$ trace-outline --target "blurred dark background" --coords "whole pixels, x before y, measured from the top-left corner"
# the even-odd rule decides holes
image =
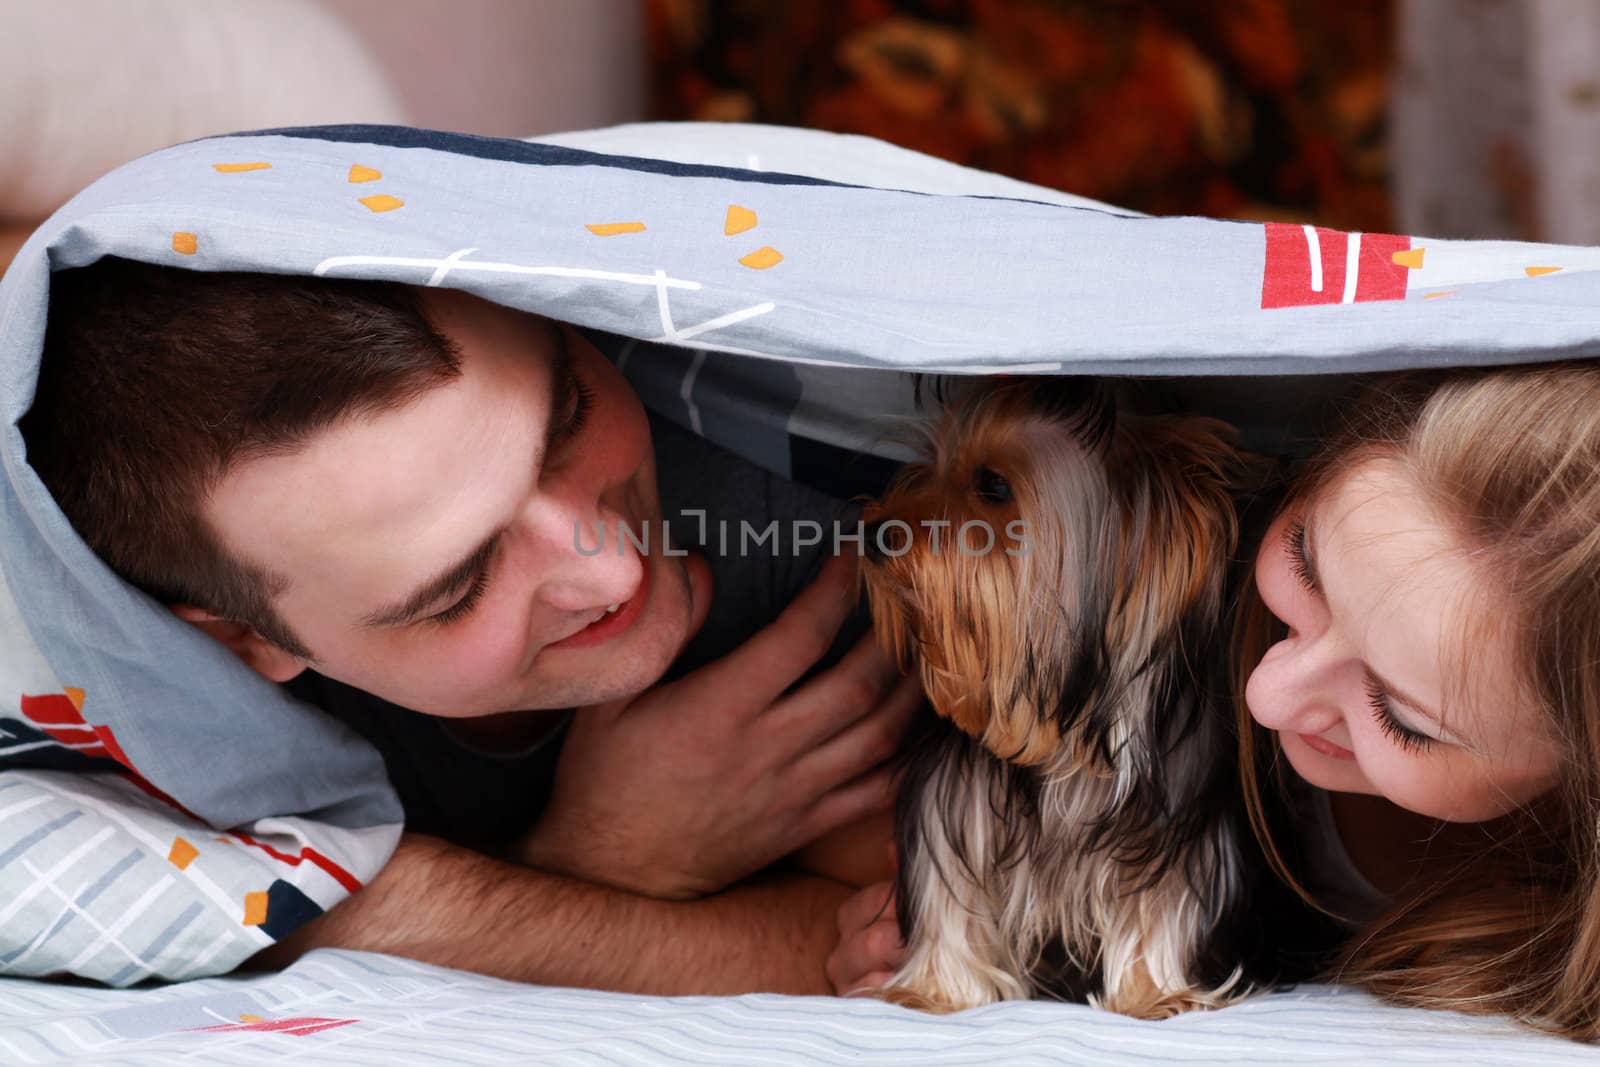
[[[866,134],[960,163],[1152,213],[1302,220],[1365,231],[1392,229],[1385,140],[1394,12],[1389,0],[1166,0],[1159,2],[1084,0],[847,0],[831,3],[773,3],[762,0],[649,0],[652,111],[657,118],[751,121]]]
[[[646,0],[652,114],[659,118],[757,121],[868,134],[976,167],[1153,213],[1183,212],[1448,237],[1600,243],[1600,3],[1587,0],[844,0],[828,3],[747,0]]]

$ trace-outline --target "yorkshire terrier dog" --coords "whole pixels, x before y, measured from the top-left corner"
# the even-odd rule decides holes
[[[863,573],[880,642],[908,669],[918,670],[933,711],[906,743],[896,820],[898,917],[909,955],[880,996],[937,1012],[1033,997],[1069,998],[1145,1019],[1225,1004],[1281,976],[1257,909],[1269,866],[1256,847],[1242,803],[1228,678],[1227,601],[1238,537],[1235,498],[1260,468],[1234,445],[1231,427],[1206,418],[1136,416],[1122,409],[1109,386],[1085,378],[979,379],[928,428],[925,460],[907,466],[882,499],[868,505]]]

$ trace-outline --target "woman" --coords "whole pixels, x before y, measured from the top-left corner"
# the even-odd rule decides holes
[[[1506,1015],[1572,1038],[1600,1037],[1600,364],[1578,363],[1417,373],[1378,379],[1355,405],[1344,428],[1303,471],[1258,548],[1253,581],[1242,597],[1238,648],[1245,767],[1269,766],[1266,775],[1245,774],[1255,810],[1265,789],[1282,789],[1296,807],[1306,867],[1280,873],[1353,929],[1345,953],[1327,976],[1406,1004]],[[873,886],[846,902],[830,975],[841,989],[880,982],[898,963],[898,937],[885,886]]]

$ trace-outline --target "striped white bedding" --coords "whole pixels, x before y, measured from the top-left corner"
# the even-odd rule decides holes
[[[1328,987],[1302,987],[1211,1013],[1197,1013],[1158,1023],[1135,1021],[1073,1005],[1012,1003],[946,1017],[928,1016],[873,1001],[775,996],[659,998],[515,984],[374,954],[321,949],[280,974],[215,978],[145,989],[117,989],[0,978],[0,1065],[215,1065],[285,1063],[391,1067],[403,1065],[758,1065],[807,1064],[968,1065],[1327,1064],[1547,1065],[1600,1062],[1600,1051],[1477,1018],[1387,1007],[1360,993]]]

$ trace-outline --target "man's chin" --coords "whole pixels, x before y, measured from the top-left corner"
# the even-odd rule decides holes
[[[687,581],[672,571],[681,571],[682,567],[663,567],[648,603],[630,631],[605,644],[583,649],[560,650],[561,655],[547,659],[546,666],[573,681],[566,706],[586,706],[637,697],[657,684],[676,659],[691,637],[690,606],[686,601]],[[548,700],[549,684],[539,687]]]

